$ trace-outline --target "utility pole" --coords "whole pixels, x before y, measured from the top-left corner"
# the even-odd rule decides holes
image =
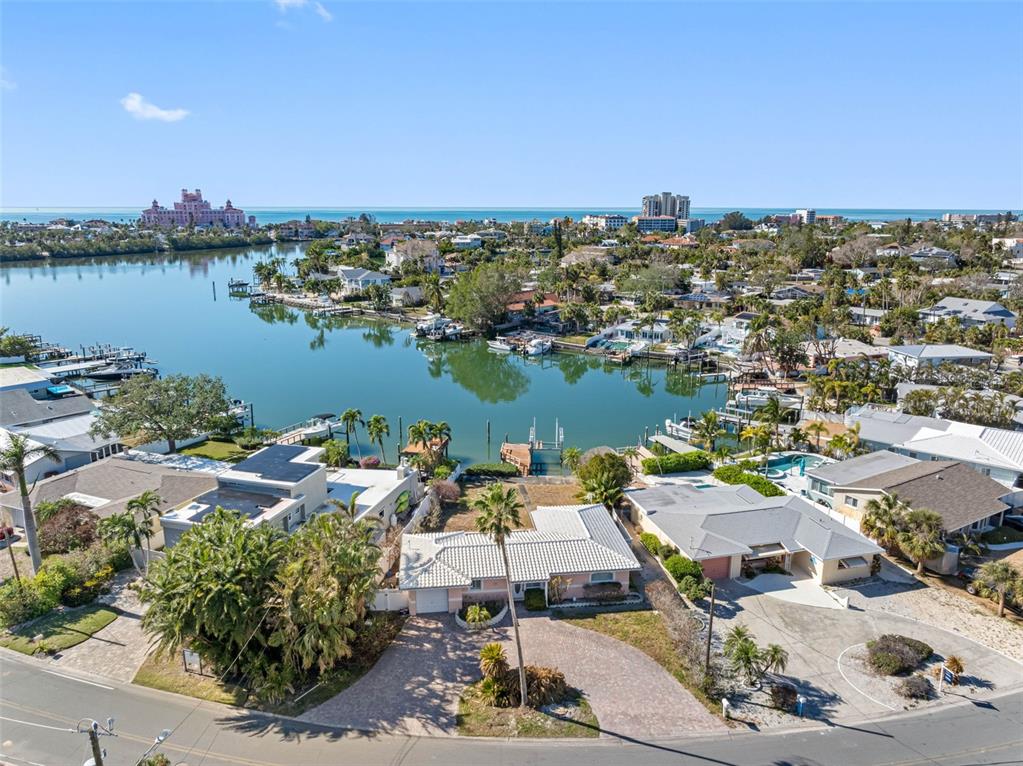
[[[711,581],[710,605],[705,657],[705,674],[709,674],[710,670],[711,650],[712,633],[715,603],[715,583]]]
[[[78,721],[75,730],[79,733],[86,733],[89,737],[92,753],[92,758],[86,761],[82,766],[104,766],[105,751],[101,748],[99,741],[99,736],[116,736],[114,733],[114,718],[107,718],[105,727],[95,720],[87,718],[83,718]],[[82,726],[83,722],[87,722],[88,726],[83,731]]]
[[[99,744],[98,725],[94,722],[92,727],[88,728],[88,734],[93,755],[93,766],[103,766],[103,753]]]

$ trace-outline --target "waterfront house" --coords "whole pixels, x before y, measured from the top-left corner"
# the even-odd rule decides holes
[[[600,335],[615,340],[640,340],[655,343],[669,343],[673,336],[672,332],[666,319],[658,317],[649,322],[633,319],[625,321],[604,330]]]
[[[443,266],[443,259],[440,254],[436,242],[428,239],[408,239],[394,244],[392,248],[386,255],[386,267],[393,272],[399,271],[408,263],[414,264],[420,270],[431,273],[439,273]]]
[[[409,307],[422,305],[425,301],[425,297],[422,288],[417,285],[402,287],[396,287],[391,290],[391,305],[394,307]]]
[[[957,320],[963,327],[973,327],[991,324],[1000,324],[1011,330],[1016,327],[1017,315],[997,302],[947,296],[932,307],[920,311],[919,315],[925,323],[935,323],[950,318]]]
[[[881,551],[880,547],[799,497],[785,496],[766,498],[751,488],[740,485],[699,489],[690,485],[660,485],[653,488],[627,491],[626,496],[635,511],[633,518],[640,528],[655,535],[664,543],[677,547],[682,555],[700,563],[705,576],[714,579],[737,578],[742,572],[774,565],[822,585],[828,585],[869,576],[873,556]]]
[[[954,344],[915,344],[915,345],[888,346],[888,357],[893,366],[898,366],[908,370],[929,367],[935,367],[946,363],[977,367],[988,367],[993,354]]]
[[[420,500],[423,494],[419,473],[404,464],[394,468],[365,469],[361,468],[344,468],[329,471],[326,476],[327,495],[328,501],[336,501],[349,508],[354,497],[355,505],[355,520],[370,520],[384,530],[393,525],[398,516]]]
[[[893,470],[918,463],[917,459],[888,450],[878,450],[841,461],[822,464],[806,469],[805,474],[807,478],[807,496],[832,508],[834,503],[834,487],[839,486],[849,486],[860,480],[878,475]]]
[[[458,250],[469,250],[481,248],[484,240],[476,234],[461,235],[453,236],[450,240],[453,247]]]
[[[383,286],[390,285],[392,279],[387,274],[359,267],[337,266],[336,273],[345,291],[351,293],[360,292],[372,285],[379,285]]]
[[[533,529],[513,530],[505,541],[514,600],[524,599],[527,590],[540,589],[549,598],[551,581],[557,577],[561,599],[586,599],[587,595],[617,587],[623,594],[629,592],[629,574],[641,568],[623,534],[607,510],[601,505],[539,507],[530,513]],[[400,589],[409,593],[409,614],[456,612],[466,603],[506,599],[507,582],[500,550],[490,537],[476,532],[455,531],[403,535],[398,580]]]

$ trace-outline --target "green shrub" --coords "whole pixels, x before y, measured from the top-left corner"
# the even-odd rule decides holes
[[[660,551],[661,545],[660,539],[654,533],[645,532],[640,535],[640,541],[647,551],[653,555],[657,555]]]
[[[449,466],[443,465],[438,465],[433,472],[433,478],[439,480],[444,480],[450,477],[452,470]]]
[[[678,588],[679,592],[685,595],[691,601],[698,601],[708,596],[710,592],[710,582],[705,579],[696,577],[692,575],[686,575],[679,581]]]
[[[901,681],[896,687],[896,692],[901,696],[908,699],[926,699],[930,697],[932,687],[930,682],[926,677],[919,675],[913,675]]]
[[[785,494],[781,488],[761,475],[744,471],[739,466],[733,465],[725,465],[714,470],[713,476],[724,483],[732,485],[745,484],[766,497],[781,496]]]
[[[702,569],[698,562],[691,560],[676,553],[664,562],[665,568],[676,582],[681,582],[685,577],[689,576],[702,580],[703,576]]]
[[[464,472],[467,476],[509,477],[514,477],[519,475],[519,470],[514,466],[508,463],[477,463],[466,468]]]
[[[674,545],[666,543],[660,546],[658,553],[659,557],[663,560],[666,560],[679,553],[679,549]]]
[[[0,585],[0,626],[8,628],[43,615],[53,607],[42,595],[33,580],[22,580],[20,584],[12,578]]]
[[[602,603],[608,603],[620,601],[623,597],[621,584],[617,582],[607,582],[605,583],[589,583],[583,586],[584,596],[584,600]]]
[[[903,671],[905,668],[903,661],[895,654],[888,652],[882,652],[872,652],[868,654],[868,662],[871,668],[877,673],[881,675],[895,675]]]
[[[542,589],[532,588],[526,590],[524,596],[524,605],[528,611],[542,611],[548,608],[546,603],[544,591]]]
[[[642,461],[642,469],[645,474],[667,474],[709,469],[712,464],[712,458],[707,452],[700,450],[690,452],[684,453],[677,453],[657,458],[647,458]]]
[[[525,670],[527,685],[527,702],[530,707],[540,707],[562,702],[574,692],[568,685],[563,673],[557,669],[526,665]],[[500,683],[505,692],[499,703],[509,707],[518,706],[520,694],[518,668],[510,668]]]

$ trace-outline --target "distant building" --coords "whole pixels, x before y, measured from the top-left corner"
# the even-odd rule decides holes
[[[669,216],[675,218],[688,219],[690,214],[690,200],[688,196],[674,194],[670,192],[663,192],[656,195],[649,195],[642,198],[642,216],[646,217]]]
[[[953,344],[924,344],[922,345],[904,345],[888,347],[888,357],[892,365],[908,369],[928,367],[936,367],[945,363],[969,366],[984,367],[988,366],[992,358],[992,354]]]
[[[1012,213],[982,214],[946,213],[942,217],[942,222],[959,227],[966,225],[995,225],[1004,222],[1010,222],[1016,220],[1016,216]]]
[[[657,231],[668,232],[673,232],[677,229],[678,220],[674,216],[666,215],[656,215],[652,216],[643,215],[632,218],[636,226],[638,232],[645,233]]]
[[[677,224],[678,229],[682,230],[689,234],[695,233],[705,227],[706,223],[705,219],[699,218],[680,217]]]
[[[935,246],[924,246],[910,253],[909,257],[913,262],[925,267],[950,268],[957,266],[957,257],[955,253]]]
[[[389,269],[398,270],[407,262],[418,262],[422,269],[427,272],[440,272],[443,262],[436,243],[430,240],[420,239],[411,239],[394,244],[392,250],[386,254],[386,264]]]
[[[482,247],[483,241],[481,237],[475,234],[453,236],[450,240],[451,244],[458,250],[467,250],[476,249]]]
[[[845,218],[841,215],[816,215],[816,224],[833,228],[839,228],[845,224]]]
[[[1016,237],[1014,238],[992,238],[992,249],[996,251],[1000,249],[1012,258],[1023,258],[1023,238]]]
[[[1017,315],[997,302],[962,298],[949,296],[944,298],[932,307],[918,312],[925,323],[935,323],[948,318],[956,319],[963,327],[980,326],[991,324],[1000,324],[1009,329],[1015,328],[1017,320]]]
[[[799,223],[807,225],[814,224],[817,218],[815,209],[800,209],[795,211],[794,215],[795,215]]]
[[[246,219],[244,211],[233,207],[229,199],[223,207],[213,209],[210,203],[203,199],[201,191],[197,189],[193,192],[181,189],[181,201],[175,202],[172,209],[160,206],[155,198],[150,208],[141,212],[141,224],[148,226],[173,227],[218,225],[228,228],[242,227],[246,225]]]
[[[624,215],[616,214],[606,214],[594,215],[590,214],[583,217],[582,220],[583,225],[594,227],[602,231],[614,231],[620,229],[627,223],[627,219]]]

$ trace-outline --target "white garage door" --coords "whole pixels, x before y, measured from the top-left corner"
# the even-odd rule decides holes
[[[423,589],[416,591],[416,613],[419,614],[443,612],[448,612],[448,594],[447,589]]]

